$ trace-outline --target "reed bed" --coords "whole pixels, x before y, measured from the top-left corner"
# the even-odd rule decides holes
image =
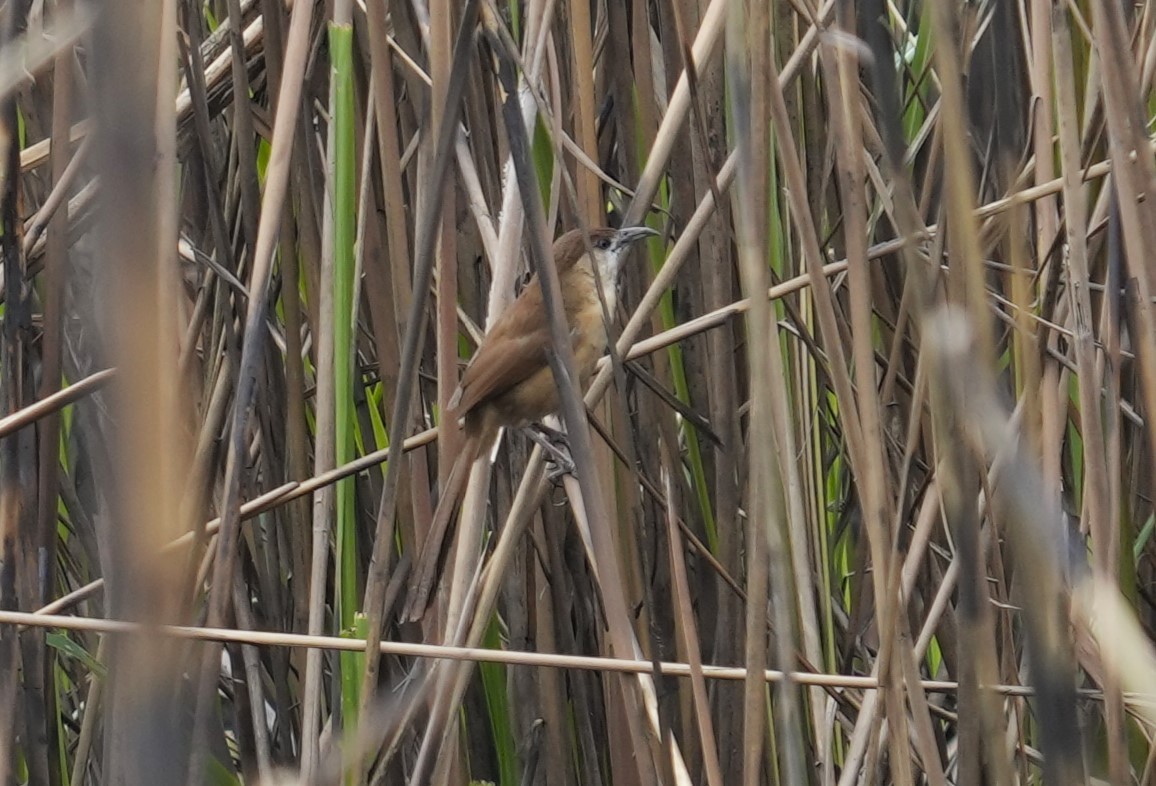
[[[1156,784],[1156,427],[1156,166],[1150,129],[1156,109],[1156,3],[897,0],[106,0],[6,0],[0,6],[0,773],[3,783],[688,784]],[[519,429],[472,470],[432,606],[418,622],[401,615],[413,566],[463,435],[444,417],[465,362],[563,230],[641,224],[659,232],[629,258],[609,353],[587,391],[560,380],[574,471],[560,476]]]

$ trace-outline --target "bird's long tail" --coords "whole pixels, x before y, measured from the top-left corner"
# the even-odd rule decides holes
[[[481,454],[486,442],[479,434],[468,434],[447,478],[444,490],[439,499],[429,530],[420,550],[418,559],[411,574],[403,619],[414,621],[421,619],[429,604],[431,594],[445,556],[448,531],[457,509],[473,464]]]

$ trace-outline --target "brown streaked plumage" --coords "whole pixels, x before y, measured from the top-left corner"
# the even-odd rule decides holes
[[[517,298],[492,325],[464,373],[444,417],[463,420],[466,439],[450,473],[412,574],[404,618],[419,619],[427,607],[449,526],[471,465],[489,449],[501,427],[524,427],[558,410],[559,400],[547,354],[552,342],[539,279],[535,275]],[[647,228],[611,229],[602,227],[588,233],[593,259],[579,229],[566,233],[553,244],[553,260],[559,276],[564,305],[582,388],[586,385],[606,347],[607,337],[594,271],[597,266],[610,316],[616,307],[620,262],[629,246],[640,238],[657,233]]]

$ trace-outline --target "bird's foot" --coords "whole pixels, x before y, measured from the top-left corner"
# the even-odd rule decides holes
[[[574,475],[576,469],[573,463],[569,460],[560,462],[552,458],[547,459],[546,472],[547,480],[553,484],[560,484],[563,478]]]
[[[527,436],[542,448],[547,456],[548,465],[547,470],[548,478],[552,481],[556,481],[563,476],[570,474],[574,474],[576,469],[571,455],[567,436],[562,432],[544,425],[535,423],[526,429]]]

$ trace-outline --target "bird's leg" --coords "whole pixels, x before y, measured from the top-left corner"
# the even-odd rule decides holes
[[[562,475],[573,474],[576,469],[571,456],[567,437],[564,433],[540,423],[533,423],[525,429],[526,435],[543,449],[547,455],[551,468],[548,473],[551,480],[555,480]]]
[[[557,447],[566,449],[568,452],[569,444],[568,435],[564,432],[540,422],[534,422],[527,427],[530,431],[534,432]]]

